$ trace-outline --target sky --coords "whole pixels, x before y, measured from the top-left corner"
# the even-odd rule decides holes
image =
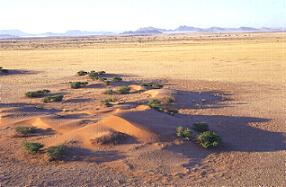
[[[185,25],[205,28],[213,26],[226,27],[238,27],[242,26],[257,27],[286,27],[286,0],[0,0],[0,30],[11,29],[19,29],[23,31],[32,33],[53,32],[65,32],[66,30],[107,31],[119,32],[129,30],[135,30],[141,27],[151,26],[168,29],[173,29],[181,25]]]

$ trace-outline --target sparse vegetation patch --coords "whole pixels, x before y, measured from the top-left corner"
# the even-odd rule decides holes
[[[102,102],[105,106],[110,107],[112,107],[114,102],[118,101],[117,100],[116,98],[108,98],[102,101]]]
[[[116,92],[119,94],[128,94],[130,92],[131,88],[127,86],[122,86],[118,88]]]
[[[86,86],[87,84],[88,86],[88,82],[70,82],[70,87],[73,89],[78,89]]]
[[[78,71],[77,74],[79,76],[84,76],[88,74],[88,72],[81,70],[82,71]]]
[[[141,86],[143,86],[147,89],[159,89],[163,88],[163,85],[159,83],[154,82],[151,82],[147,83],[142,83]]]
[[[216,132],[210,131],[206,131],[202,133],[197,136],[197,139],[199,143],[202,147],[207,149],[210,148],[216,147],[220,145],[221,141],[221,140],[220,136],[215,133]]]
[[[31,91],[25,93],[26,97],[33,98],[40,98],[46,96],[49,92],[50,94],[50,90],[44,89],[45,90]]]
[[[189,128],[180,126],[176,128],[176,133],[177,137],[182,138],[187,141],[191,140],[192,136],[192,132]]]
[[[39,143],[29,142],[25,142],[24,145],[24,149],[30,154],[35,154],[39,152],[41,148],[45,147],[44,146],[43,144]]]
[[[21,137],[25,137],[30,136],[36,133],[37,129],[38,128],[33,127],[21,126],[17,127],[16,128],[16,135]]]
[[[60,146],[52,146],[47,148],[47,152],[48,160],[51,161],[59,160],[63,159],[65,152],[65,147],[62,145],[58,145]]]
[[[59,102],[63,100],[64,96],[65,95],[59,94],[56,95],[44,97],[43,102],[46,103],[55,102]]]

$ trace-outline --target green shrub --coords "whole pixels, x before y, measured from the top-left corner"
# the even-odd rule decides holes
[[[106,74],[106,72],[104,71],[98,71],[97,73],[100,75]]]
[[[111,81],[109,80],[104,80],[104,84],[107,86],[111,85]]]
[[[106,105],[104,106],[111,107],[114,105],[112,103],[117,101],[116,98],[108,98],[104,100],[102,100],[103,105],[104,104]]]
[[[72,89],[78,89],[83,87],[87,85],[89,83],[87,82],[70,82],[70,85]]]
[[[41,148],[45,147],[44,146],[43,144],[39,143],[29,142],[25,142],[24,145],[24,149],[30,154],[35,154],[39,152]]]
[[[59,94],[56,95],[44,97],[43,102],[46,103],[55,102],[59,102],[63,100],[64,96],[65,95]]]
[[[122,78],[120,77],[113,77],[112,80],[112,82],[118,82],[122,81]]]
[[[188,141],[190,140],[192,136],[192,132],[189,128],[180,126],[176,128],[176,133],[177,137],[183,138],[183,139]]]
[[[93,80],[97,80],[101,77],[100,76],[97,72],[93,71],[92,70],[89,74],[89,77]]]
[[[103,82],[107,80],[108,79],[104,77],[100,77],[98,80]]]
[[[208,124],[205,122],[195,122],[197,123],[193,123],[193,129],[198,132],[201,133],[209,130]]]
[[[60,146],[52,146],[47,148],[47,153],[48,159],[49,161],[53,161],[62,159],[65,153],[65,147],[62,145],[58,145]]]
[[[147,104],[149,107],[154,109],[158,111],[163,111],[162,104],[160,100],[156,99],[153,99],[149,100]]]
[[[159,89],[163,88],[163,85],[158,83],[152,82],[148,83],[144,83],[140,85],[143,86],[147,89]]]
[[[104,93],[104,94],[111,95],[115,92],[111,89],[107,89]]]
[[[16,127],[16,133],[18,136],[22,136],[25,137],[30,136],[35,133],[36,133],[37,129],[38,128],[33,127],[19,126],[20,127]]]
[[[210,131],[206,131],[202,133],[197,136],[197,139],[199,143],[202,147],[207,149],[208,148],[217,147],[221,143],[221,139],[220,136],[215,133],[216,132]]]
[[[45,89],[44,90],[32,91],[26,92],[26,97],[33,98],[39,98],[43,97],[49,93],[50,93],[50,91]]]
[[[127,86],[122,86],[118,88],[116,92],[119,94],[128,94],[129,93],[131,89]]]
[[[88,72],[81,70],[82,71],[78,71],[77,74],[79,76],[84,76],[88,74]]]

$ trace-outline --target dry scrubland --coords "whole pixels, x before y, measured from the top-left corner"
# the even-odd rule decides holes
[[[1,96],[0,110],[1,114],[0,135],[0,185],[8,186],[23,185],[72,185],[145,186],[160,185],[183,186],[210,185],[285,186],[285,149],[286,131],[285,127],[286,39],[286,33],[245,33],[239,34],[168,35],[144,37],[98,37],[0,40],[0,66],[9,70],[8,74],[4,73],[0,74]],[[210,131],[215,131],[222,139],[221,145],[212,149],[205,149],[198,144],[196,137],[198,133],[193,128],[194,122],[207,122]],[[44,103],[42,98],[27,98],[24,93],[44,89],[50,90],[45,96],[56,94],[64,94],[63,101],[58,102]],[[115,76],[123,79],[107,85],[106,80],[92,80],[88,75],[79,77],[76,73],[81,70],[90,71],[107,71],[101,76],[111,80]],[[175,136],[177,126],[187,127],[193,132],[190,139],[179,133],[180,137]],[[56,148],[47,148],[64,144],[65,152],[60,160],[54,153]],[[154,82],[164,85],[159,89],[150,89],[141,85],[147,82]],[[89,82],[80,89],[72,89],[69,82]],[[127,94],[118,94],[120,86],[130,86]],[[103,93],[109,88],[116,92],[111,95]],[[36,128],[23,130],[18,127],[23,126]],[[27,144],[27,142],[37,142],[41,144]],[[57,153],[61,153],[61,147],[57,147]],[[155,105],[160,100],[160,106]]]

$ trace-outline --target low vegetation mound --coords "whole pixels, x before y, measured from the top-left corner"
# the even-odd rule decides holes
[[[44,97],[43,102],[46,103],[55,102],[59,102],[63,100],[64,96],[65,95],[60,94],[56,94],[58,95],[55,95]]]
[[[21,126],[17,127],[16,128],[16,136],[22,137],[26,137],[31,136],[37,132],[37,128],[33,127]]]
[[[176,136],[183,139],[187,141],[191,140],[192,136],[192,132],[189,128],[180,126],[176,128]]]
[[[141,86],[143,86],[147,89],[159,89],[163,88],[163,85],[159,83],[154,82],[151,82],[147,83],[142,83]]]
[[[130,91],[132,89],[127,86],[123,86],[119,87],[116,91],[116,93],[121,94],[128,94]]]
[[[47,152],[48,160],[50,161],[54,161],[63,159],[63,158],[65,154],[65,147],[62,145],[58,145],[60,146],[52,146],[47,148]]]
[[[168,98],[164,98],[161,100],[157,99],[153,99],[149,100],[147,104],[149,107],[154,109],[160,112],[165,112],[171,115],[174,115],[179,112],[178,111],[172,104],[174,101],[175,100],[170,97],[166,97]]]
[[[70,82],[70,87],[73,89],[78,89],[86,86],[87,84],[88,86],[88,82]]]
[[[24,148],[29,154],[33,154],[33,155],[39,152],[42,147],[43,149],[44,145],[40,143],[30,142],[25,142],[24,144]]]
[[[106,106],[108,107],[112,107],[115,101],[116,103],[117,99],[115,98],[108,98],[103,100],[102,99],[102,103]]]
[[[92,144],[105,145],[111,145],[109,144],[115,145],[123,143],[128,137],[126,134],[119,132],[112,132],[110,133],[109,133],[100,137],[91,140]]]
[[[197,139],[199,143],[202,147],[207,149],[210,148],[216,147],[220,145],[221,141],[221,140],[220,136],[215,133],[216,132],[210,131],[206,131],[202,133],[197,136]]]
[[[46,96],[49,92],[50,94],[50,90],[44,89],[45,90],[31,91],[25,93],[26,97],[31,98],[40,98]]]
[[[81,70],[82,71],[78,71],[77,74],[79,76],[84,76],[88,74],[88,72]]]

